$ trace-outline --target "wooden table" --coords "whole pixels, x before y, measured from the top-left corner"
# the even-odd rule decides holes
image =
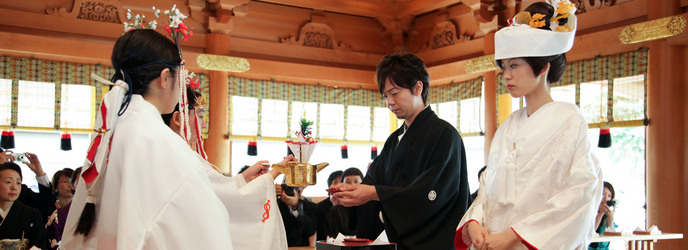
[[[667,233],[663,233],[661,234],[656,234],[644,235],[640,234],[628,235],[617,236],[601,235],[598,237],[593,237],[592,242],[597,242],[620,241],[627,241],[629,250],[641,249],[654,250],[653,245],[657,240],[674,239],[683,239],[683,234]]]

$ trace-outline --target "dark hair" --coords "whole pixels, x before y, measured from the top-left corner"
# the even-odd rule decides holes
[[[360,176],[362,180],[364,177],[362,173],[358,168],[353,167],[346,169],[343,173],[341,178],[342,182],[344,182],[344,178],[348,176]]]
[[[146,29],[136,29],[127,32],[118,39],[115,44],[112,52],[111,61],[115,71],[111,81],[122,80],[129,84],[129,89],[126,97],[118,114],[121,115],[127,108],[132,94],[146,95],[149,83],[153,80],[159,77],[162,70],[169,68],[172,73],[176,75],[177,69],[181,62],[180,53],[176,44],[172,41],[154,30]]]
[[[411,53],[396,53],[384,56],[378,65],[376,71],[378,88],[381,94],[383,93],[386,79],[389,79],[394,85],[408,89],[413,93],[413,88],[419,80],[422,82],[423,88],[421,95],[424,104],[427,104],[429,89],[429,76],[425,64],[422,59]]]
[[[487,166],[484,166],[479,170],[478,175],[478,179],[480,178],[481,174],[485,171]]]
[[[246,170],[250,167],[249,165],[245,165],[245,166],[241,168],[238,172],[238,174],[240,174]]]
[[[605,181],[604,182],[604,188],[606,188],[610,190],[612,198],[613,201],[615,197],[615,191],[613,187],[609,182]]]
[[[549,63],[550,65],[547,81],[551,84],[560,80],[565,71],[567,62],[565,54],[563,52],[562,54],[542,57],[524,57],[522,58],[531,68],[535,76],[539,75],[543,68]],[[555,13],[554,7],[544,2],[537,2],[528,6],[524,11],[531,13],[531,15],[536,13],[545,15],[544,19],[545,26],[539,28],[539,29],[550,30],[550,21]],[[567,18],[563,18],[558,20],[557,21],[561,24],[566,23]],[[503,69],[502,60],[497,60],[497,65]]]
[[[332,172],[328,178],[327,182],[328,186],[327,184],[328,187],[331,186],[332,182],[336,179],[341,179],[343,172],[344,171],[339,170],[337,171]]]
[[[60,177],[64,175],[65,176],[69,178],[71,183],[71,178],[74,172],[75,171],[69,168],[63,168],[55,173],[52,178],[52,188],[53,194],[57,193],[57,187],[59,180]]]
[[[201,93],[191,88],[187,88],[187,93],[188,109],[191,110],[195,108],[198,105],[197,100],[201,95]],[[161,114],[161,116],[166,125],[170,125],[171,118],[172,118],[174,113],[179,111],[179,104],[178,102],[173,111],[173,112],[166,114]]]
[[[12,162],[5,162],[0,164],[0,171],[7,170],[7,169],[16,171],[19,175],[22,180],[23,180],[21,169],[16,163]]]
[[[82,167],[77,167],[72,174],[70,181],[70,182],[73,186],[76,182],[76,181],[81,173],[82,169]]]

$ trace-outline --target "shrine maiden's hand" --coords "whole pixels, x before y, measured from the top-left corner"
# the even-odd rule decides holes
[[[477,222],[475,221],[470,221],[464,228],[462,233],[463,239],[465,243],[472,243],[476,249],[482,249],[484,242],[486,237],[490,235],[489,231],[488,231]]]
[[[481,248],[479,249],[500,250],[505,249],[509,249],[515,244],[519,243],[520,239],[511,228],[506,231],[498,234],[494,234],[488,235],[485,239]]]
[[[374,186],[362,184],[356,185],[352,185],[344,183],[339,184],[334,186],[334,188],[337,188],[342,191],[332,194],[341,204],[347,207],[353,206],[357,206],[362,205],[370,201],[379,201],[379,198],[377,194],[376,189]]]
[[[247,183],[251,181],[261,175],[268,172],[266,171],[269,167],[268,161],[264,160],[263,161],[259,161],[257,162],[252,166],[248,168],[241,173]]]
[[[289,163],[287,162],[296,161],[296,158],[291,154],[287,156],[282,159],[284,160],[278,163],[280,165],[286,165]],[[271,169],[269,173],[273,176],[273,179],[277,179],[278,176],[282,174],[282,173],[275,169]],[[278,192],[279,195],[282,192]]]

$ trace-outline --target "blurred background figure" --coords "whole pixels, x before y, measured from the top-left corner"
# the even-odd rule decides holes
[[[357,207],[346,207],[336,203],[328,212],[323,223],[326,235],[332,238],[336,238],[339,233],[346,236],[352,236],[356,235],[357,229]],[[352,167],[344,171],[342,175],[342,183],[353,185],[358,185],[362,182],[364,175],[358,168]]]
[[[601,235],[607,230],[614,231],[614,215],[616,202],[615,200],[615,191],[613,187],[610,183],[605,181],[604,186],[602,200],[600,203],[598,211],[596,218],[596,227],[595,232]],[[589,250],[605,250],[609,249],[609,242],[594,242],[589,245]]]
[[[71,206],[71,196],[69,202],[57,208],[50,216],[45,226],[46,227],[47,237],[49,249],[55,250],[60,249],[59,246],[60,241],[61,241],[68,213]],[[71,172],[71,176],[68,182],[69,184],[69,189],[72,197],[78,183],[79,176],[81,173],[81,166],[72,171],[66,167],[69,171],[63,172],[59,179],[64,179],[62,178],[66,176],[66,172]],[[63,190],[66,188],[62,187],[58,188]],[[58,176],[56,172],[56,176]],[[59,199],[57,203],[59,203]]]
[[[302,198],[301,191],[298,187],[290,187],[285,184],[276,184],[276,192],[278,196],[277,202],[283,222],[289,247],[302,246],[314,246],[317,223],[316,214],[316,204]]]
[[[316,204],[317,231],[317,239],[318,241],[322,240],[326,240],[327,235],[324,226],[325,218],[328,212],[333,206],[332,198],[331,193],[328,192],[328,197]],[[327,184],[328,188],[333,188],[334,185],[341,183],[341,179],[342,177],[343,171],[339,170],[331,173],[327,180]]]

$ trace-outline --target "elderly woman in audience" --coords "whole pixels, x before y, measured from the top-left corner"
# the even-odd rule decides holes
[[[43,221],[39,211],[31,207],[25,205],[20,201],[17,200],[21,192],[22,175],[20,167],[13,162],[2,162],[0,166],[0,239],[4,241],[27,241],[27,248],[36,247],[43,249],[47,248],[46,242],[46,234]]]
[[[36,154],[26,152],[22,154],[26,157],[20,162],[27,165],[32,172],[34,172],[38,185],[39,193],[35,192],[26,185],[22,184],[21,187],[21,193],[17,200],[22,202],[25,205],[35,208],[41,213],[41,217],[44,222],[47,218],[55,209],[55,199],[52,193],[50,179],[43,169],[39,159]],[[11,150],[6,150],[0,154],[1,162],[16,162],[21,159],[15,159]]]

